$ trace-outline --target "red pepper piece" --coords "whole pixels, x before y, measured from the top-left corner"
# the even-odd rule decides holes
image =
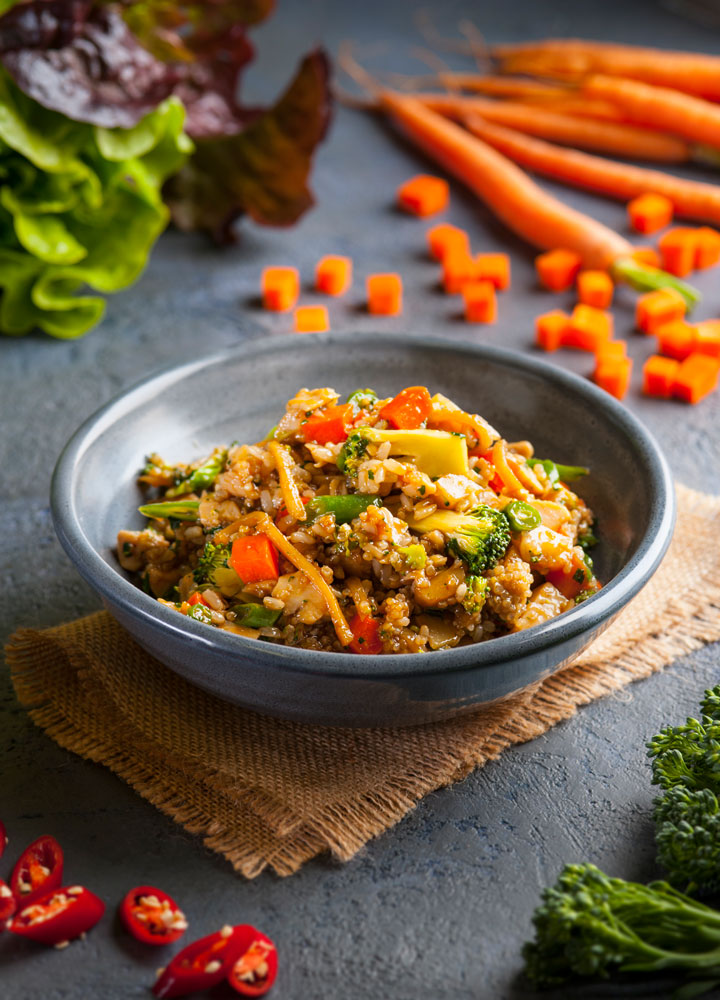
[[[239,956],[247,950],[256,932],[250,925],[240,925],[233,927],[229,925],[214,933],[190,943],[174,957],[162,972],[152,988],[153,995],[163,998],[172,998],[207,989],[227,978]]]
[[[12,892],[9,887],[4,881],[0,880],[0,931],[4,930],[7,923],[10,918],[15,913],[17,904]]]
[[[495,471],[493,476],[488,482],[488,487],[497,493],[501,493],[503,486],[503,482],[499,474]],[[478,449],[474,449],[467,453],[471,456],[476,456],[481,458],[487,462],[494,469],[494,465],[492,460],[493,456],[492,450],[482,453]]]
[[[377,619],[370,617],[364,617],[356,614],[348,623],[354,637],[347,648],[354,653],[372,655],[381,653],[383,647],[380,635],[380,624]]]
[[[188,605],[192,606],[200,604],[206,607],[210,607],[207,601],[203,598],[199,592],[196,592],[191,595],[187,601]]]
[[[423,386],[413,386],[402,390],[379,411],[379,418],[386,420],[394,429],[418,429],[428,418],[432,410],[432,402],[430,394],[427,388]]]
[[[237,960],[228,977],[228,982],[236,992],[244,996],[256,997],[265,995],[272,987],[275,981],[277,973],[277,953],[274,943],[265,935],[259,931],[253,929],[255,936],[248,948]]]
[[[19,906],[24,906],[61,885],[63,872],[63,851],[56,839],[48,834],[39,838],[27,847],[14,867],[10,882],[10,888]]]
[[[8,843],[8,838],[5,826],[1,820],[0,823],[0,856],[1,858]]]
[[[345,441],[348,436],[348,427],[352,418],[352,407],[349,403],[329,407],[312,415],[300,428],[304,441],[321,444],[338,443]]]
[[[130,890],[123,899],[119,912],[121,919],[129,932],[138,940],[144,943],[154,945],[163,945],[175,942],[182,936],[188,926],[184,913],[168,894],[157,888],[149,886],[141,886]]]
[[[93,893],[80,885],[52,890],[21,909],[8,923],[7,929],[13,933],[49,945],[54,945],[74,939],[94,926],[102,918],[106,905]]]

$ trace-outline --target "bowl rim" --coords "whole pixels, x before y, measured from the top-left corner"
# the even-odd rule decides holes
[[[412,334],[362,331],[356,334],[341,333],[256,337],[203,358],[162,368],[114,396],[81,424],[61,451],[52,476],[50,495],[52,517],[59,540],[78,571],[101,597],[152,629],[170,632],[174,640],[191,641],[197,650],[226,658],[235,654],[260,661],[282,663],[282,668],[300,673],[376,680],[455,672],[495,666],[548,650],[607,623],[645,585],[660,563],[671,540],[675,518],[675,491],[669,467],[652,433],[618,401],[587,380],[533,356],[491,345]],[[85,535],[75,505],[74,484],[83,454],[112,424],[134,410],[143,398],[169,387],[201,371],[242,355],[245,360],[289,348],[302,350],[321,343],[332,349],[350,337],[359,344],[448,351],[529,372],[583,397],[620,428],[644,452],[651,479],[653,510],[648,528],[625,566],[595,595],[569,611],[522,632],[505,635],[483,643],[421,653],[381,656],[300,649],[224,633],[183,616],[157,602],[107,563]]]

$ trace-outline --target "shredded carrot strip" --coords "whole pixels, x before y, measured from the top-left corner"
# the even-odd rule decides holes
[[[294,463],[290,452],[276,440],[270,440],[267,447],[275,461],[281,490],[284,503],[289,515],[297,521],[304,521],[306,517],[305,511],[296,482],[293,475]]]
[[[526,498],[528,494],[522,483],[509,466],[505,449],[504,442],[500,440],[493,445],[491,461],[506,490],[522,499]]]
[[[309,560],[283,535],[266,514],[262,512],[256,512],[247,519],[246,523],[256,525],[257,529],[268,536],[278,549],[296,568],[305,573],[321,594],[324,600],[339,640],[343,646],[347,646],[353,641],[354,635],[346,620],[335,595],[316,566]]]

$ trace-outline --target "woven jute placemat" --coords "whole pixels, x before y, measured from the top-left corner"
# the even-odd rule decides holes
[[[5,652],[17,695],[36,723],[64,748],[111,768],[139,793],[226,858],[249,879],[269,867],[287,876],[315,855],[329,851],[339,860],[347,860],[372,838],[398,822],[425,794],[458,780],[514,744],[534,738],[587,703],[662,668],[679,656],[720,637],[720,499],[678,487],[679,515],[673,542],[657,574],[614,623],[569,667],[527,691],[470,716],[408,729],[348,729],[310,726],[268,718],[227,704],[192,686],[148,655],[103,611],[46,631],[20,630],[12,636]]]

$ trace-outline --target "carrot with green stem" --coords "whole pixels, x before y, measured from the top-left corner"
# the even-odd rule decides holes
[[[648,192],[664,195],[671,201],[675,214],[683,217],[720,224],[720,185],[677,177],[657,170],[616,162],[599,156],[562,147],[489,122],[484,117],[473,115],[464,119],[464,124],[476,136],[521,166],[560,181],[626,202]]]

